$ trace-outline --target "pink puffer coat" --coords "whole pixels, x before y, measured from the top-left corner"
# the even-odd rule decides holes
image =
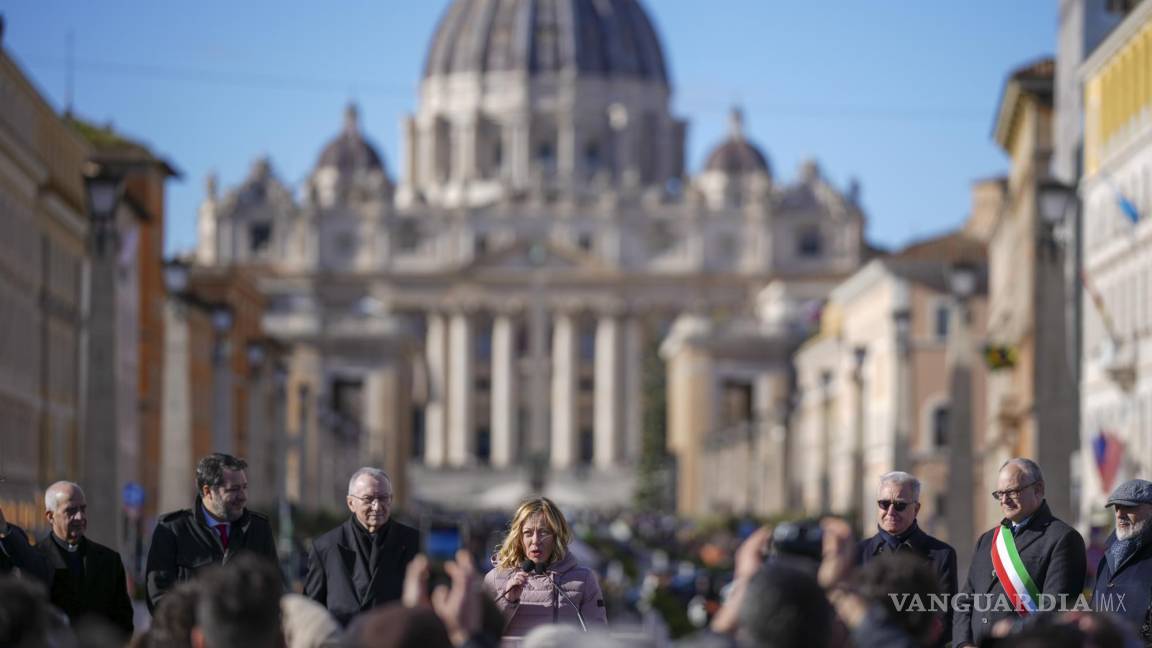
[[[484,588],[497,602],[507,621],[504,634],[506,638],[523,636],[537,626],[555,623],[579,624],[573,604],[577,606],[590,631],[596,626],[604,627],[607,622],[602,592],[595,574],[591,569],[578,566],[571,553],[550,566],[543,575],[530,575],[523,589],[518,603],[511,603],[501,595],[509,578],[517,569],[497,567],[487,573],[484,580]],[[567,595],[567,599],[552,586],[555,582]]]

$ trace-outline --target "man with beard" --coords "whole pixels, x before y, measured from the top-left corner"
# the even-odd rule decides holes
[[[246,509],[248,484],[245,471],[248,464],[243,460],[224,453],[214,453],[200,460],[196,468],[197,495],[193,508],[176,511],[161,516],[154,532],[147,560],[146,573],[147,602],[150,611],[154,610],[160,599],[177,584],[190,580],[200,571],[214,564],[226,564],[240,552],[254,552],[277,563],[274,535],[267,517]]]
[[[1059,604],[1061,594],[1069,607],[1075,605],[1084,585],[1086,566],[1086,554],[1083,538],[1070,526],[1053,516],[1045,499],[1045,483],[1040,467],[1031,459],[1015,458],[1004,462],[998,474],[996,490],[992,493],[1005,517],[999,526],[983,534],[976,545],[959,604],[954,606],[953,645],[957,648],[979,644],[1000,620],[1025,618],[1037,612],[1045,596]]]
[[[1098,567],[1092,602],[1093,610],[1113,612],[1129,621],[1135,631],[1140,631],[1152,599],[1152,524],[1147,523],[1152,516],[1152,482],[1134,478],[1118,486],[1107,500],[1105,507],[1114,507],[1116,527]],[[1145,628],[1144,641],[1149,642],[1152,638]]]
[[[940,594],[955,595],[957,587],[957,571],[955,550],[949,545],[929,535],[918,526],[917,517],[921,507],[919,499],[920,483],[914,476],[906,472],[894,471],[881,476],[877,494],[878,516],[878,532],[873,536],[860,542],[857,547],[858,563],[864,565],[886,554],[906,554],[923,559],[936,575]],[[941,625],[938,629],[939,645],[946,644],[951,633],[952,615],[948,610],[936,622]]]
[[[87,526],[87,511],[85,495],[76,483],[60,481],[50,485],[45,494],[45,516],[51,528],[48,534],[39,541],[36,548],[52,567],[54,574],[50,589],[50,602],[66,614],[74,625],[89,615],[97,616],[110,623],[129,637],[133,631],[133,608],[127,589],[125,570],[120,555],[115,551],[85,537]]]
[[[355,615],[379,605],[400,599],[407,566],[420,549],[418,530],[390,519],[393,491],[389,476],[382,470],[365,467],[356,471],[350,479],[346,503],[352,514],[343,524],[319,537],[313,542],[303,594],[325,606],[342,625],[347,626]]]

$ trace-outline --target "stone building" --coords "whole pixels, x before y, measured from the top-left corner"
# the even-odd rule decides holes
[[[745,136],[740,112],[733,113],[730,135],[713,149],[700,175],[686,174],[683,145],[688,122],[670,112],[671,78],[656,29],[637,0],[564,2],[457,0],[448,7],[429,45],[416,113],[404,120],[404,147],[398,179],[363,132],[355,106],[348,106],[341,130],[325,145],[302,188],[279,181],[269,160],[259,160],[241,186],[221,192],[211,183],[199,215],[198,265],[260,267],[260,290],[268,297],[267,331],[290,345],[287,432],[304,451],[289,470],[288,495],[307,507],[337,506],[348,473],[361,463],[380,463],[395,473],[412,460],[411,494],[422,501],[505,507],[526,491],[524,479],[547,473],[546,493],[601,507],[629,501],[642,424],[641,365],[677,318],[685,316],[720,325],[753,315],[759,292],[773,280],[814,287],[799,292],[817,299],[862,261],[864,220],[856,188],[842,193],[810,161],[791,182],[776,178],[766,156]],[[710,409],[704,420],[679,425],[671,436],[701,438],[719,426],[719,414]],[[780,299],[775,307],[790,309],[800,301]],[[696,440],[671,450],[691,453]]]
[[[1152,223],[1152,191],[1149,105],[1152,101],[1146,80],[1152,68],[1152,4],[1140,3],[1095,50],[1079,70],[1084,92],[1085,116],[1083,162],[1084,175],[1080,189],[1084,223],[1083,274],[1089,286],[1081,300],[1084,324],[1080,392],[1083,411],[1079,435],[1081,485],[1079,508],[1082,527],[1110,527],[1110,515],[1102,507],[1110,488],[1131,477],[1147,478],[1152,465]],[[1115,451],[1115,467],[1101,469],[1111,462]]]

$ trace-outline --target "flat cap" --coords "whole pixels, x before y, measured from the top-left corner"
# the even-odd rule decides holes
[[[1117,486],[1108,499],[1105,506],[1107,507],[1115,505],[1134,506],[1141,504],[1152,504],[1152,482],[1140,479],[1132,479]]]

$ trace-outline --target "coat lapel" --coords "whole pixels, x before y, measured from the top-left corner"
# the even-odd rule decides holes
[[[371,575],[365,574],[361,579],[357,578],[358,572],[364,574],[364,566],[359,556],[358,547],[354,534],[357,532],[353,525],[357,523],[350,517],[342,526],[341,540],[337,544],[337,549],[340,554],[347,576],[347,583],[353,599],[357,601],[359,606],[363,608],[371,593]],[[357,580],[363,580],[368,585],[361,590],[357,587]]]
[[[401,543],[399,530],[390,519],[387,524],[389,525],[387,536],[377,552],[378,558],[377,563],[370,566],[371,577],[367,591],[374,592],[377,580],[382,572],[390,572],[402,553],[404,548]]]

